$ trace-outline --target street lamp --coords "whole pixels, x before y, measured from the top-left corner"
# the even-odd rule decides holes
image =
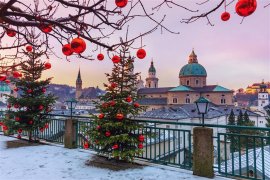
[[[68,106],[68,107],[71,111],[70,116],[71,114],[71,120],[72,118],[73,109],[75,109],[76,105],[78,101],[77,101],[73,98],[67,101],[66,102]]]
[[[199,99],[195,101],[196,107],[197,105],[197,109],[200,115],[201,113],[202,115],[202,122],[204,128],[204,114],[207,114],[208,108],[210,101],[207,99],[203,97],[200,97]]]

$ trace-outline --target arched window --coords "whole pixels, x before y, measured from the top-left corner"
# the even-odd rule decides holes
[[[199,80],[197,80],[195,82],[197,86],[199,84]]]
[[[190,98],[187,97],[186,99],[186,103],[189,104],[190,104]]]
[[[186,83],[187,86],[189,86],[189,80],[187,80]]]
[[[150,89],[151,85],[149,82],[149,87]]]
[[[221,104],[226,104],[226,99],[222,98],[221,100]]]
[[[177,98],[173,98],[173,103],[177,103]]]

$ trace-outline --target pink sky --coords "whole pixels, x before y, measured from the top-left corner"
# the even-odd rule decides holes
[[[180,23],[181,18],[189,17],[193,14],[178,8],[163,8],[157,14],[156,18],[161,18],[162,14],[167,13],[166,26],[175,31],[181,32],[179,36],[165,32],[162,35],[159,30],[143,38],[143,42],[148,56],[143,60],[136,59],[135,64],[135,72],[142,72],[142,80],[146,78],[151,59],[153,58],[159,80],[159,87],[179,85],[178,75],[180,70],[187,62],[190,53],[193,47],[200,63],[206,68],[208,74],[207,85],[218,84],[231,89],[244,88],[255,82],[259,82],[263,79],[270,82],[270,7],[262,8],[269,0],[258,1],[258,7],[254,14],[246,18],[241,25],[241,18],[234,12],[234,4],[227,9],[231,14],[231,19],[227,22],[220,21],[220,16],[224,9],[223,7],[210,16],[211,22],[216,26],[210,27],[205,19],[200,20],[191,24],[186,24]],[[62,84],[68,84],[74,86],[79,67],[81,68],[81,72],[83,83],[83,87],[94,86],[99,86],[103,88],[102,84],[107,81],[104,72],[111,72],[112,64],[111,60],[107,56],[103,62],[93,61],[88,61],[72,57],[71,62],[67,62],[62,55],[60,45],[55,45],[55,51],[58,52],[63,59],[58,59],[51,56],[52,69],[44,73],[44,77],[54,76],[53,83]],[[152,27],[150,22],[144,19],[139,19],[134,21],[130,27],[130,36],[139,34],[147,30]],[[183,1],[177,0],[182,3],[194,9],[198,8],[194,1]],[[147,6],[156,3],[156,0],[146,0],[146,8],[151,8]],[[119,38],[120,34],[116,34],[111,40],[112,41]],[[214,7],[218,2],[214,2],[208,3]],[[91,44],[88,44],[87,50],[91,51]],[[201,13],[209,7],[201,8]],[[140,45],[138,40],[135,45]],[[137,52],[134,49],[133,54]]]

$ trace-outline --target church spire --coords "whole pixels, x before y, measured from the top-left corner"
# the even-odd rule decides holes
[[[77,75],[77,80],[75,81],[79,82],[82,82],[81,77],[80,69],[79,67],[78,77]]]
[[[198,63],[197,56],[194,51],[194,49],[193,47],[191,54],[189,55],[189,59],[188,63],[190,64],[194,63]]]

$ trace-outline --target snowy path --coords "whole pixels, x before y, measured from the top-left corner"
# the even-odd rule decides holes
[[[161,180],[165,179],[170,180],[179,179],[177,180],[186,179],[207,179],[202,177],[193,176],[191,171],[187,171],[175,168],[160,166],[150,166],[142,169],[138,169],[119,171],[116,172],[105,169],[96,168],[84,165],[85,161],[91,157],[91,152],[77,149],[73,150],[66,149],[61,147],[46,145],[27,147],[5,149],[5,141],[14,140],[14,138],[7,137],[0,135],[0,179],[3,180],[43,180],[82,180],[86,179],[91,180]],[[226,178],[217,177],[216,179],[222,180]]]

